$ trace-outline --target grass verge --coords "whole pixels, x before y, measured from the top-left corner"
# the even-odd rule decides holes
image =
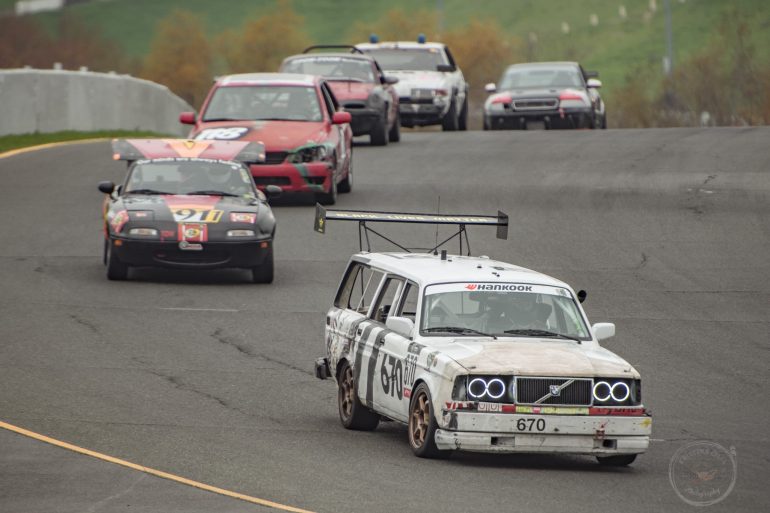
[[[0,154],[13,150],[28,147],[51,143],[89,139],[108,138],[131,138],[154,137],[179,137],[147,131],[118,131],[96,131],[90,132],[68,131],[63,131],[51,133],[37,133],[0,136]]]

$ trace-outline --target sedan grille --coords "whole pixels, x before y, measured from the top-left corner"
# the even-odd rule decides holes
[[[529,99],[525,100],[515,100],[512,102],[514,110],[552,110],[557,108],[558,100],[554,99]]]
[[[284,162],[289,152],[266,152],[266,157],[265,162],[256,163],[256,165],[267,164],[275,165],[276,164],[280,164]]]
[[[518,377],[516,381],[516,403],[521,404],[560,405],[574,405],[589,406],[592,402],[592,380],[583,378],[540,378]]]

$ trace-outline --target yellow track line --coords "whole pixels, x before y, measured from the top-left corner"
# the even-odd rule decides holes
[[[310,511],[238,493],[184,478],[179,476],[133,463],[64,442],[0,421],[0,428],[62,448],[142,472],[165,479],[210,492],[255,504],[279,510],[297,513],[314,513]]]
[[[91,139],[82,139],[49,143],[28,147],[20,148],[8,151],[0,154],[0,159],[11,157],[17,155],[44,149],[76,144],[89,143],[110,140],[112,138],[93,138]]]

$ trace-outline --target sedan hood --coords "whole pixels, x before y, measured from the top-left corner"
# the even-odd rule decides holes
[[[297,147],[326,140],[328,136],[329,126],[324,122],[296,121],[280,121],[236,121],[201,123],[200,127],[189,135],[196,139],[206,138],[223,139],[227,138],[248,141],[261,142],[265,145],[266,151],[289,151]]]
[[[524,341],[520,340],[500,339],[495,341],[466,339],[462,338],[440,349],[472,373],[509,374],[537,376],[604,377],[620,377],[639,378],[636,370],[624,360],[613,353],[603,348],[589,345],[580,345],[572,341],[541,339]]]
[[[375,83],[366,83],[347,81],[338,81],[328,80],[327,82],[338,101],[355,100],[365,100],[368,98],[375,86]]]
[[[451,89],[446,78],[444,73],[435,71],[419,71],[397,70],[388,70],[387,74],[398,78],[399,82],[394,85],[399,96],[409,96],[412,89]]]

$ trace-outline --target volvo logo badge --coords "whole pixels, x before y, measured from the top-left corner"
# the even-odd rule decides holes
[[[561,388],[559,385],[555,385],[551,384],[553,385],[549,385],[549,389],[551,396],[555,397],[559,397],[560,396]]]

